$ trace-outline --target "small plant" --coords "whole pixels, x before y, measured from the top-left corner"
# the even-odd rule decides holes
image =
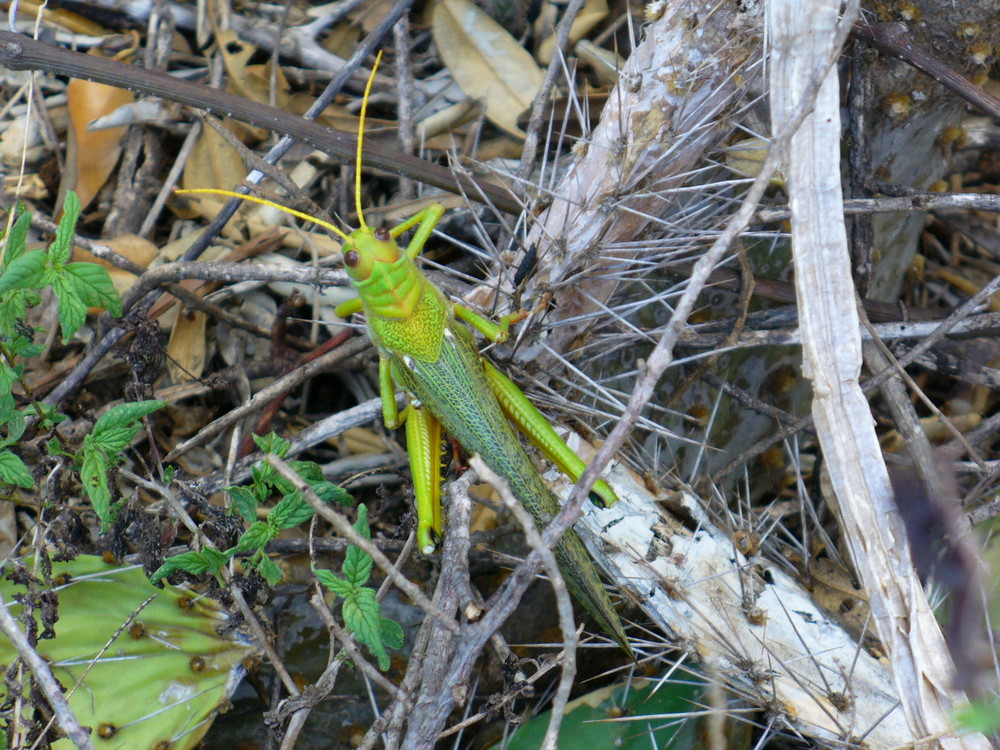
[[[389,658],[385,647],[396,649],[402,648],[404,638],[402,629],[396,621],[381,616],[381,608],[374,590],[365,586],[369,579],[373,563],[372,557],[362,549],[352,545],[347,550],[342,570],[343,578],[339,578],[330,571],[313,567],[313,572],[322,585],[339,597],[343,599],[342,614],[345,624],[359,642],[363,643],[377,659],[380,668],[384,671],[389,668]],[[366,539],[370,539],[366,505],[359,505],[355,530]]]
[[[273,586],[282,579],[281,569],[266,555],[266,546],[284,530],[312,520],[315,510],[296,488],[265,462],[259,462],[253,467],[250,485],[227,487],[233,510],[250,524],[234,547],[224,552],[210,547],[169,558],[150,578],[155,583],[181,570],[196,576],[211,573],[221,580],[221,570],[236,554],[245,553],[251,555],[244,563],[245,569],[256,569]],[[404,634],[398,623],[383,617],[374,590],[366,587],[373,564],[371,556],[355,546],[348,546],[343,569],[344,578],[338,578],[330,571],[313,568],[317,579],[327,588],[344,599],[342,610],[345,627],[377,657],[381,670],[389,669],[389,658],[385,648],[401,648]],[[355,502],[349,493],[324,478],[318,464],[307,461],[292,461],[288,463],[323,501],[351,505]],[[284,458],[291,446],[287,441],[272,433],[263,437],[253,436],[261,451]],[[265,520],[257,520],[257,508],[276,492],[283,497],[268,513]],[[355,527],[359,534],[370,539],[366,506],[360,505]]]
[[[31,397],[31,389],[23,378],[24,360],[39,353],[42,347],[33,342],[38,332],[24,322],[27,309],[39,303],[43,289],[51,285],[58,301],[58,317],[64,342],[68,341],[85,322],[88,308],[97,307],[118,316],[122,313],[121,301],[106,270],[92,262],[70,262],[74,230],[80,211],[80,202],[71,191],[67,196],[55,239],[47,249],[27,250],[26,240],[30,224],[30,214],[23,212],[7,231],[0,261],[0,428],[5,434],[0,437],[0,482],[25,489],[34,488],[34,479],[26,464],[12,449],[25,433],[28,417],[38,417],[42,429],[50,429],[66,418],[54,408]],[[67,454],[57,437],[47,444],[50,454],[70,456],[80,472],[83,488],[101,522],[102,532],[106,531],[113,517],[109,479],[111,470],[121,462],[121,455],[141,427],[140,419],[165,405],[159,401],[144,401],[117,405],[100,418],[78,452]],[[31,401],[27,406],[18,409],[11,389],[17,383]]]
[[[265,553],[266,545],[278,536],[282,529],[292,528],[310,520],[316,512],[301,493],[263,461],[253,466],[250,486],[233,486],[225,488],[232,500],[232,508],[251,525],[243,533],[236,546],[224,552],[211,548],[188,552],[169,559],[150,578],[154,583],[181,570],[196,575],[212,573],[218,577],[223,566],[237,553],[252,553],[243,567],[258,570],[269,584],[276,585],[282,578],[281,570]],[[353,499],[349,493],[325,479],[318,464],[307,461],[293,461],[288,463],[306,481],[317,495],[326,502],[337,502],[343,505],[353,505]],[[283,458],[291,447],[289,443],[272,432],[264,437],[253,436],[259,448],[266,453]],[[276,492],[283,497],[269,512],[265,521],[257,520],[257,507]]]

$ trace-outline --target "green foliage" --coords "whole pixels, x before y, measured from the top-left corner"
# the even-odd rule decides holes
[[[101,533],[106,532],[111,520],[112,513],[109,480],[110,470],[120,463],[122,453],[142,427],[141,419],[166,405],[164,401],[149,400],[121,404],[111,409],[96,422],[92,432],[84,438],[83,447],[78,457],[83,488],[102,523]]]
[[[253,467],[250,486],[234,486],[226,488],[232,502],[232,509],[250,524],[234,547],[227,551],[207,550],[186,553],[169,559],[155,572],[151,580],[155,582],[182,570],[197,576],[208,572],[219,575],[222,567],[237,553],[250,553],[244,567],[250,570],[257,569],[270,585],[278,584],[282,577],[281,569],[265,554],[266,546],[284,530],[312,520],[315,510],[295,487],[281,476],[266,462],[260,462]],[[313,462],[293,461],[288,463],[325,502],[337,502],[343,505],[353,505],[353,498],[343,489],[325,480],[320,467]],[[284,457],[290,448],[290,443],[272,433],[264,437],[254,436],[255,443],[265,452]],[[276,492],[283,496],[263,521],[257,519],[257,508]]]
[[[980,732],[988,735],[1000,730],[1000,699],[975,700],[955,713],[955,718],[958,725],[964,729],[971,731]]]
[[[80,212],[80,202],[72,191],[67,196],[55,239],[47,249],[27,250],[26,243],[31,216],[23,212],[13,224],[5,239],[0,267],[0,436],[0,483],[28,490],[34,488],[34,480],[26,464],[12,449],[24,433],[28,416],[36,417],[42,430],[51,429],[65,418],[52,406],[35,401],[19,409],[14,399],[13,388],[19,382],[27,395],[31,393],[23,382],[24,364],[19,361],[38,354],[43,347],[33,342],[38,333],[25,323],[26,310],[40,301],[42,289],[51,285],[58,301],[58,314],[64,343],[84,324],[88,307],[99,307],[119,316],[122,311],[121,302],[106,270],[93,263],[70,263],[75,225]],[[83,488],[101,521],[102,532],[107,530],[112,517],[110,471],[121,462],[121,455],[141,426],[140,419],[165,405],[157,400],[119,405],[101,417],[77,454],[67,453],[58,439],[54,438],[47,445],[51,455],[69,455],[80,471]]]
[[[64,343],[84,324],[88,307],[99,307],[119,317],[122,312],[121,302],[106,269],[91,263],[70,263],[73,233],[80,210],[80,202],[72,191],[66,197],[63,216],[59,224],[56,238],[47,250],[32,250],[25,253],[25,239],[30,218],[25,213],[12,229],[4,252],[3,273],[0,277],[0,308],[12,307],[0,318],[0,336],[9,337],[31,300],[37,302],[37,292],[51,285],[58,300],[58,314]],[[27,292],[19,296],[14,292]]]
[[[403,644],[403,632],[401,626],[393,620],[381,617],[381,607],[376,598],[375,590],[365,586],[369,579],[373,564],[372,556],[352,544],[348,548],[342,570],[343,578],[338,577],[328,570],[313,568],[313,572],[322,585],[343,600],[342,613],[346,628],[377,658],[380,670],[388,670],[390,662],[386,648],[400,649]],[[366,539],[370,539],[366,505],[359,505],[355,530]]]

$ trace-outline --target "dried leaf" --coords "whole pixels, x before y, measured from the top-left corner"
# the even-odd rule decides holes
[[[177,316],[171,332],[167,350],[167,367],[169,375],[175,384],[199,378],[203,373],[206,361],[206,328],[207,318],[204,313],[194,310],[182,310]]]
[[[588,0],[573,22],[569,34],[569,43],[570,47],[583,38],[608,16],[608,6],[606,0]],[[551,35],[543,41],[538,50],[538,58],[541,63],[546,65],[551,61],[556,42],[555,35]]]
[[[80,79],[72,79],[67,86],[67,95],[70,124],[68,131],[66,166],[60,186],[58,203],[61,207],[66,191],[73,190],[77,193],[82,207],[86,207],[104,185],[118,161],[121,151],[121,139],[126,130],[125,126],[92,131],[87,130],[87,124],[98,118],[109,114],[119,107],[132,102],[134,98],[130,91]]]
[[[443,60],[463,92],[469,96],[483,99],[486,106],[486,116],[493,123],[513,135],[524,136],[516,121],[519,114],[530,106],[542,83],[543,74],[529,53],[500,25],[478,8],[465,0],[443,0],[434,9],[432,31]]]

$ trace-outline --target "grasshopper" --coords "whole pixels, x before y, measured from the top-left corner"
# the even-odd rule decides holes
[[[371,78],[361,108],[357,155],[355,200],[360,228],[348,234],[331,224],[258,198],[215,190],[190,191],[228,195],[270,205],[322,226],[343,239],[343,261],[359,296],[337,307],[336,314],[343,319],[363,310],[369,335],[379,353],[379,382],[384,422],[390,430],[405,425],[418,517],[417,542],[423,553],[432,553],[442,533],[440,501],[442,427],[471,454],[479,454],[486,464],[509,484],[511,491],[543,528],[559,511],[559,504],[531,462],[514,431],[512,423],[567,475],[577,482],[586,466],[514,383],[480,355],[467,324],[495,343],[507,340],[511,325],[524,318],[524,312],[503,316],[497,324],[461,304],[449,300],[414,263],[446,209],[433,203],[392,229],[367,227],[363,216],[360,191],[364,122]],[[580,538],[571,528],[559,541],[554,554],[570,591],[602,627],[631,657],[632,651],[617,614]],[[590,496],[608,507],[618,500],[611,487],[599,479]],[[398,385],[408,395],[408,405],[400,414],[395,393]],[[414,234],[404,251],[396,239],[415,226]]]

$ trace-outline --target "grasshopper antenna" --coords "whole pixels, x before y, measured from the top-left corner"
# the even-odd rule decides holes
[[[363,146],[367,106],[374,79],[382,56],[382,51],[379,51],[365,87],[360,114],[359,131],[357,141],[355,198],[357,215],[360,229],[367,232],[368,228],[365,222],[362,209],[361,188],[362,166]]]

